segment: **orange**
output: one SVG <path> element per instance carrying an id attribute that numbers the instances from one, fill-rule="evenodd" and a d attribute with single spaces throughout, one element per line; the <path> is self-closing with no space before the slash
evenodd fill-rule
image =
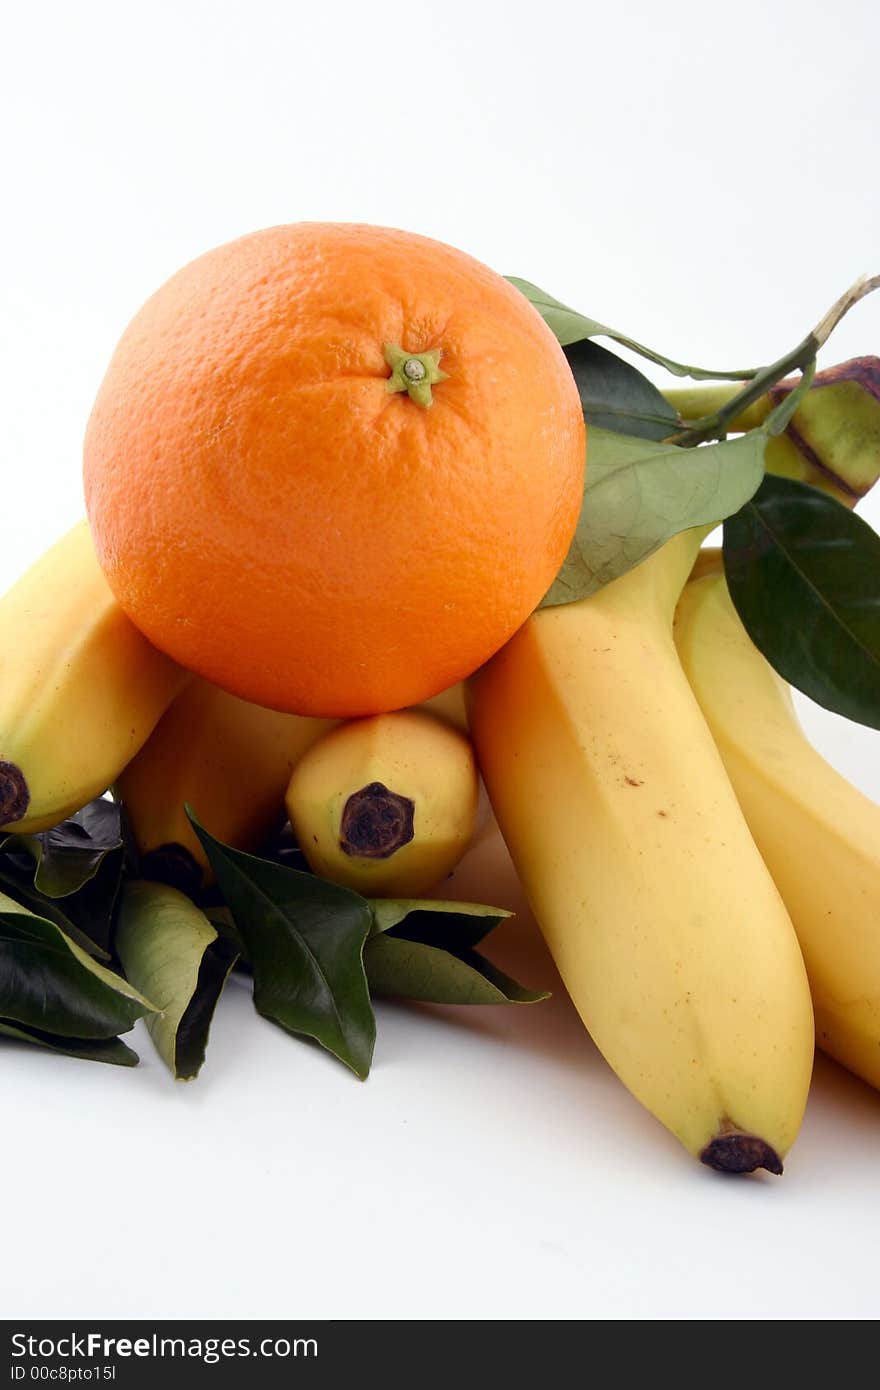
<path id="1" fill-rule="evenodd" d="M 235 695 L 285 711 L 322 716 L 366 715 L 418 703 L 468 675 L 502 646 L 540 601 L 565 557 L 582 501 L 585 437 L 579 396 L 562 350 L 533 307 L 498 274 L 452 247 L 406 232 L 361 225 L 305 223 L 263 230 L 210 251 L 175 274 L 139 311 L 117 346 L 87 425 L 84 468 L 87 507 L 99 559 L 120 605 L 158 648 Z"/>

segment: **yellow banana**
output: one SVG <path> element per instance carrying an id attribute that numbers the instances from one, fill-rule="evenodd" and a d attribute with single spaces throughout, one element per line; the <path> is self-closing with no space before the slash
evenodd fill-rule
<path id="1" fill-rule="evenodd" d="M 480 785 L 470 742 L 461 732 L 421 711 L 409 710 L 349 722 L 334 729 L 313 746 L 294 769 L 286 800 L 294 835 L 314 872 L 370 896 L 419 897 L 431 890 L 453 869 L 473 839 Z"/>
<path id="2" fill-rule="evenodd" d="M 456 728 L 464 734 L 468 733 L 464 685 L 460 682 L 419 705 L 414 707 L 442 720 Z"/>
<path id="3" fill-rule="evenodd" d="M 722 574 L 692 580 L 685 589 L 676 612 L 675 634 L 682 663 L 713 734 L 750 829 L 786 903 L 801 944 L 813 994 L 818 1045 L 871 1084 L 880 1087 L 880 808 L 844 779 L 809 744 L 799 724 L 788 687 L 752 643 L 735 610 Z"/>
<path id="4" fill-rule="evenodd" d="M 469 723 L 493 807 L 533 910 L 568 990 L 600 1050 L 635 1096 L 706 1164 L 725 1171 L 780 1170 L 802 1119 L 813 1058 L 813 1019 L 804 967 L 791 922 L 747 829 L 716 748 L 676 655 L 672 634 L 673 609 L 693 561 L 700 538 L 689 533 L 675 538 L 640 566 L 585 600 L 537 612 L 469 684 Z"/>
<path id="5" fill-rule="evenodd" d="M 147 743 L 119 777 L 113 792 L 123 803 L 142 858 L 142 872 L 194 890 L 209 877 L 207 856 L 185 813 L 187 803 L 211 834 L 238 849 L 252 850 L 284 815 L 284 796 L 292 769 L 305 750 L 332 726 L 332 721 L 278 713 L 233 696 L 195 676 L 166 712 Z"/>
<path id="6" fill-rule="evenodd" d="M 50 827 L 104 792 L 144 742 L 165 709 L 190 677 L 146 640 L 116 603 L 96 559 L 87 523 L 82 521 L 41 557 L 0 601 L 0 828 L 29 834 Z"/>

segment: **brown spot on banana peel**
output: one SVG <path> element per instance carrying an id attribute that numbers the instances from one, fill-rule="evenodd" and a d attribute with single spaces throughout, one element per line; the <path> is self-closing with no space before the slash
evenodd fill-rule
<path id="1" fill-rule="evenodd" d="M 0 827 L 12 826 L 24 817 L 30 803 L 30 793 L 26 779 L 22 771 L 16 764 L 6 761 L 0 760 Z"/>
<path id="2" fill-rule="evenodd" d="M 853 506 L 864 496 L 869 489 L 859 490 L 853 488 L 838 474 L 824 463 L 816 452 L 795 428 L 793 422 L 789 422 L 785 432 L 789 439 L 812 469 L 820 476 L 824 478 Z"/>
<path id="3" fill-rule="evenodd" d="M 765 1141 L 758 1136 L 742 1132 L 728 1120 L 724 1120 L 721 1125 L 718 1133 L 705 1147 L 700 1154 L 700 1161 L 716 1171 L 728 1174 L 747 1174 L 762 1168 L 777 1176 L 783 1174 L 783 1163 L 776 1151 Z"/>
<path id="4" fill-rule="evenodd" d="M 351 795 L 346 802 L 341 819 L 339 844 L 344 853 L 353 857 L 380 859 L 389 858 L 414 838 L 415 803 L 411 799 L 393 792 L 380 782 L 372 782 Z"/>

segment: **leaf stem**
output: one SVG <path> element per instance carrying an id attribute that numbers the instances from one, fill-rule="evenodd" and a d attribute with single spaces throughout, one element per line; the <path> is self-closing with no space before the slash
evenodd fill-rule
<path id="1" fill-rule="evenodd" d="M 686 428 L 670 436 L 666 442 L 685 447 L 692 447 L 709 440 L 723 438 L 743 414 L 758 404 L 781 380 L 794 371 L 801 371 L 811 381 L 815 366 L 816 355 L 836 326 L 850 309 L 864 297 L 880 286 L 880 275 L 870 277 L 862 276 L 835 302 L 815 327 L 796 347 L 756 373 L 742 389 L 727 392 L 727 398 L 707 413 L 688 424 Z M 766 413 L 762 425 L 769 418 L 775 419 L 771 433 L 780 433 L 791 414 L 785 415 L 782 426 L 778 423 L 777 409 Z M 790 410 L 796 409 L 806 388 L 802 381 L 791 395 L 797 395 L 797 402 Z"/>
<path id="2" fill-rule="evenodd" d="M 763 428 L 769 436 L 781 435 L 784 431 L 812 385 L 816 374 L 816 359 L 814 355 L 803 369 L 800 382 L 769 412 L 763 423 Z"/>
<path id="3" fill-rule="evenodd" d="M 739 385 L 725 382 L 703 386 L 663 389 L 662 393 L 667 401 L 676 411 L 684 426 L 691 427 L 698 420 L 714 415 L 729 403 L 742 390 Z M 768 392 L 729 422 L 728 433 L 740 433 L 762 425 L 773 406 L 772 397 Z"/>

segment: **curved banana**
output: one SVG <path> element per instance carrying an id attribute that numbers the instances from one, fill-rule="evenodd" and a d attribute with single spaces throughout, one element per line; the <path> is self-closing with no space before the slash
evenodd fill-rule
<path id="1" fill-rule="evenodd" d="M 51 827 L 103 792 L 142 745 L 166 708 L 190 676 L 148 642 L 117 605 L 96 559 L 87 522 L 81 522 L 43 555 L 0 601 L 0 828 L 28 834 Z"/>
<path id="2" fill-rule="evenodd" d="M 681 661 L 708 722 L 753 835 L 788 908 L 802 947 L 813 995 L 818 1046 L 872 1084 L 880 1088 L 880 808 L 849 783 L 808 743 L 798 721 L 789 689 L 750 640 L 733 606 L 722 574 L 691 581 L 684 590 L 675 618 L 675 635 Z"/>
<path id="3" fill-rule="evenodd" d="M 471 744 L 460 731 L 417 709 L 351 721 L 336 728 L 315 744 L 294 769 L 285 801 L 295 836 L 313 871 L 368 896 L 422 897 L 452 870 L 472 841 L 477 816 L 479 781 Z"/>
<path id="4" fill-rule="evenodd" d="M 292 769 L 303 753 L 331 726 L 333 721 L 279 713 L 242 700 L 195 676 L 166 712 L 144 747 L 118 778 L 113 793 L 123 802 L 142 860 L 142 873 L 194 890 L 210 878 L 207 856 L 184 811 L 187 803 L 214 837 L 243 850 L 253 850 L 284 814 L 284 796 Z"/>
<path id="5" fill-rule="evenodd" d="M 790 920 L 746 826 L 716 748 L 676 655 L 671 632 L 674 606 L 694 559 L 700 537 L 685 533 L 635 569 L 587 599 L 538 612 L 470 682 L 469 724 L 493 807 L 535 915 L 571 997 L 600 1050 L 633 1094 L 701 1160 L 721 1171 L 782 1170 L 782 1158 L 796 1136 L 806 1100 L 813 1055 L 813 1020 L 804 966 Z"/>

